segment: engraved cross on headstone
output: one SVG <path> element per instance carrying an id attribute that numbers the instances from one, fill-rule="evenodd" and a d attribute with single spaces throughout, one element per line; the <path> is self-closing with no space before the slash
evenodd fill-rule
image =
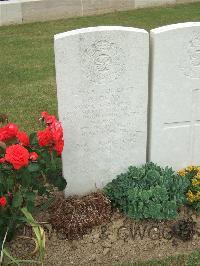
<path id="1" fill-rule="evenodd" d="M 192 97 L 191 116 L 191 120 L 185 121 L 177 121 L 168 123 L 164 123 L 165 128 L 169 129 L 172 128 L 179 128 L 187 126 L 190 127 L 190 157 L 192 163 L 194 159 L 194 154 L 195 136 L 195 126 L 200 125 L 200 113 L 197 113 L 197 105 L 200 104 L 197 100 L 198 98 L 198 94 L 200 93 L 200 89 L 196 89 L 192 90 Z"/>

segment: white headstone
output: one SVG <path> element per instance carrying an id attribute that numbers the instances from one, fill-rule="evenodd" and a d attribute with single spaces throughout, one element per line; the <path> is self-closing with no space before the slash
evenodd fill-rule
<path id="1" fill-rule="evenodd" d="M 123 171 L 130 165 L 139 165 L 146 162 L 147 115 L 148 87 L 148 62 L 149 38 L 148 33 L 144 30 L 125 27 L 94 27 L 62 33 L 55 36 L 55 53 L 57 88 L 59 118 L 63 124 L 65 145 L 63 153 L 63 173 L 68 183 L 66 190 L 66 195 L 83 194 L 94 191 L 98 188 L 101 188 Z"/>
<path id="2" fill-rule="evenodd" d="M 164 166 L 168 165 L 178 169 L 193 164 L 199 164 L 200 160 L 200 22 L 191 22 L 166 26 L 152 30 L 151 35 L 152 54 L 151 88 L 152 93 L 151 98 L 151 115 L 149 155 L 149 160 Z"/>

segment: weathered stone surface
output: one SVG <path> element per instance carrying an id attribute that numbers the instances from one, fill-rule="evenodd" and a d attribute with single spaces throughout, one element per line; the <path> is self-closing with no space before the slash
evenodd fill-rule
<path id="1" fill-rule="evenodd" d="M 151 128 L 149 152 L 149 158 L 150 160 L 163 166 L 168 165 L 178 169 L 193 164 L 199 164 L 200 152 L 200 61 L 200 22 L 194 23 L 186 23 L 167 26 L 155 29 L 151 31 L 151 44 L 152 48 L 151 53 L 152 62 L 151 88 L 152 92 L 151 101 Z"/>
<path id="2" fill-rule="evenodd" d="M 182 3 L 190 3 L 199 2 L 199 0 L 176 0 L 176 2 L 177 4 Z"/>
<path id="3" fill-rule="evenodd" d="M 22 23 L 22 17 L 21 8 L 21 4 L 16 1 L 12 1 L 14 2 L 0 2 L 0 26 L 3 25 L 18 24 Z"/>
<path id="4" fill-rule="evenodd" d="M 135 8 L 141 8 L 153 6 L 159 6 L 171 4 L 175 4 L 176 2 L 176 0 L 135 0 Z"/>
<path id="5" fill-rule="evenodd" d="M 22 10 L 23 22 L 40 21 L 42 21 L 54 19 L 71 17 L 76 16 L 80 16 L 82 15 L 82 11 L 81 7 L 80 0 L 36 0 L 34 1 L 26 1 L 28 2 L 23 1 L 22 4 Z"/>
<path id="6" fill-rule="evenodd" d="M 83 15 L 101 14 L 102 13 L 112 12 L 116 11 L 134 9 L 135 7 L 135 0 L 108 0 L 100 0 L 102 1 L 96 0 L 84 0 L 82 1 L 83 7 Z"/>
<path id="7" fill-rule="evenodd" d="M 65 144 L 63 155 L 63 172 L 68 183 L 66 191 L 66 195 L 83 194 L 101 188 L 132 164 L 139 165 L 146 162 L 146 144 L 147 128 L 146 124 L 148 89 L 148 50 L 149 42 L 148 33 L 144 30 L 122 27 L 97 27 L 71 31 L 56 35 L 55 38 L 55 55 L 59 118 L 63 124 Z"/>

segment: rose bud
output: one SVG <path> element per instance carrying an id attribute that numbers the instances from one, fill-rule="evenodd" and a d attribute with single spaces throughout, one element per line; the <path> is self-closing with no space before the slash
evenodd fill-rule
<path id="1" fill-rule="evenodd" d="M 6 161 L 5 158 L 0 158 L 0 163 L 4 163 Z"/>
<path id="2" fill-rule="evenodd" d="M 31 152 L 29 158 L 29 159 L 33 161 L 37 161 L 38 157 L 38 154 L 35 152 Z"/>
<path id="3" fill-rule="evenodd" d="M 6 197 L 2 196 L 1 198 L 0 196 L 0 206 L 5 207 L 7 203 Z"/>

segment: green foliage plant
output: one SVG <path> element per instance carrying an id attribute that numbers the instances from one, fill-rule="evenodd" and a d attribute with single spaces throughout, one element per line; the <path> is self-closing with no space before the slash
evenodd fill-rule
<path id="1" fill-rule="evenodd" d="M 190 183 L 187 178 L 177 175 L 170 167 L 162 168 L 152 163 L 148 163 L 140 167 L 130 166 L 127 172 L 119 175 L 103 189 L 105 193 L 111 201 L 113 206 L 119 209 L 129 217 L 137 219 L 147 219 L 149 218 L 158 220 L 167 219 L 174 219 L 177 215 L 178 208 L 180 208 L 186 201 L 185 193 L 187 190 Z"/>

